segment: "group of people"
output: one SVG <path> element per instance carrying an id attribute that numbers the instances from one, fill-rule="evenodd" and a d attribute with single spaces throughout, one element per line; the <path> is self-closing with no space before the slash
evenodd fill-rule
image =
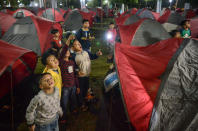
<path id="1" fill-rule="evenodd" d="M 94 39 L 89 30 L 89 20 L 83 20 L 83 27 L 75 34 L 69 34 L 67 39 L 65 43 L 61 40 L 59 31 L 57 29 L 53 29 L 51 32 L 53 35 L 52 48 L 45 53 L 43 55 L 41 60 L 45 68 L 43 72 L 40 76 L 39 85 L 40 91 L 31 101 L 27 108 L 26 115 L 27 124 L 30 130 L 35 131 L 59 131 L 58 121 L 60 117 L 60 123 L 66 124 L 66 117 L 67 109 L 69 109 L 71 113 L 78 114 L 79 109 L 83 111 L 87 111 L 86 98 L 88 94 L 89 84 L 89 77 L 91 70 L 91 60 L 96 59 L 103 54 L 100 50 L 95 54 L 91 54 L 91 46 L 90 41 Z M 70 103 L 68 108 L 68 102 Z"/>
<path id="2" fill-rule="evenodd" d="M 180 37 L 185 38 L 191 38 L 190 22 L 190 21 L 191 20 L 185 20 L 181 22 L 181 28 L 177 30 L 173 30 L 171 33 L 172 37 L 177 38 L 182 38 Z"/>

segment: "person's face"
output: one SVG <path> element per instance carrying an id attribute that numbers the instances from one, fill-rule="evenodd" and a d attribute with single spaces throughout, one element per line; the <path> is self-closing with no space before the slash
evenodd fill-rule
<path id="1" fill-rule="evenodd" d="M 58 32 L 54 34 L 55 37 L 59 37 L 60 35 L 60 33 Z"/>
<path id="2" fill-rule="evenodd" d="M 87 21 L 88 22 L 84 22 L 83 27 L 85 28 L 89 28 L 89 22 Z"/>
<path id="3" fill-rule="evenodd" d="M 76 52 L 81 51 L 82 51 L 82 47 L 79 41 L 77 40 L 75 40 L 73 44 L 73 47 L 74 51 L 78 51 Z"/>
<path id="4" fill-rule="evenodd" d="M 190 28 L 190 22 L 188 20 L 185 25 L 186 25 L 187 28 Z"/>
<path id="5" fill-rule="evenodd" d="M 180 32 L 176 32 L 175 38 L 180 38 L 181 37 L 181 33 Z"/>
<path id="6" fill-rule="evenodd" d="M 49 89 L 54 88 L 55 82 L 54 84 L 54 80 L 50 74 L 48 74 L 44 76 L 41 81 L 40 86 L 41 89 Z"/>
<path id="7" fill-rule="evenodd" d="M 69 58 L 70 56 L 70 51 L 68 50 L 65 55 L 66 58 Z"/>
<path id="8" fill-rule="evenodd" d="M 110 30 L 111 29 L 114 29 L 115 25 L 114 27 L 114 24 L 113 24 L 109 25 Z"/>
<path id="9" fill-rule="evenodd" d="M 50 55 L 47 59 L 47 66 L 50 68 L 54 69 L 58 68 L 59 62 L 57 58 L 53 55 Z"/>

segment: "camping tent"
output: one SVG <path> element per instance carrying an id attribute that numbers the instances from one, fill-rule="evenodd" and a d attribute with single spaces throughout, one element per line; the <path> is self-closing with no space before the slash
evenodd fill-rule
<path id="1" fill-rule="evenodd" d="M 124 24 L 124 23 L 131 15 L 132 14 L 127 14 L 125 15 L 121 15 L 120 17 L 116 18 L 115 19 L 116 25 L 120 25 Z"/>
<path id="2" fill-rule="evenodd" d="M 0 12 L 0 38 L 4 35 L 5 31 L 6 33 L 7 31 L 13 24 L 13 23 L 17 22 L 15 21 L 17 20 L 10 15 L 5 13 Z"/>
<path id="3" fill-rule="evenodd" d="M 25 9 L 18 9 L 12 13 L 13 17 L 17 18 L 21 18 L 34 15 L 33 13 Z"/>
<path id="4" fill-rule="evenodd" d="M 198 38 L 198 18 L 196 17 L 190 20 L 191 29 L 192 37 L 194 38 Z"/>
<path id="5" fill-rule="evenodd" d="M 160 15 L 160 19 L 159 17 L 158 22 L 160 22 L 167 31 L 169 32 L 173 30 L 178 28 L 180 24 L 185 18 L 186 17 L 179 15 L 181 14 L 174 12 L 176 13 L 171 12 L 171 10 L 167 9 L 161 17 Z"/>
<path id="6" fill-rule="evenodd" d="M 160 16 L 160 14 L 155 12 L 150 11 L 147 9 L 144 9 L 137 11 L 136 15 L 137 15 L 141 18 L 148 18 L 154 20 L 158 20 L 158 19 Z"/>
<path id="7" fill-rule="evenodd" d="M 38 16 L 40 16 L 50 20 L 58 22 L 63 21 L 64 21 L 63 15 L 65 15 L 61 13 L 61 10 L 59 13 L 59 10 L 52 8 L 46 8 L 48 9 L 40 10 L 37 15 Z"/>
<path id="8" fill-rule="evenodd" d="M 46 20 L 36 16 L 28 16 L 30 17 L 25 17 L 21 19 L 20 19 L 15 23 L 13 25 L 4 35 L 2 38 L 4 40 L 10 43 L 24 48 L 29 49 L 33 51 L 39 55 L 42 55 L 45 51 L 51 47 L 50 41 L 51 39 L 51 35 L 50 33 L 51 29 L 56 25 L 54 24 L 59 24 L 51 21 Z"/>
<path id="9" fill-rule="evenodd" d="M 64 25 L 64 29 L 67 31 L 79 30 L 82 26 L 83 17 L 82 16 L 78 10 L 74 10 L 70 12 L 69 12 L 66 17 L 65 20 Z"/>
<path id="10" fill-rule="evenodd" d="M 184 131 L 189 129 L 196 130 L 197 128 L 197 124 L 194 124 L 198 121 L 197 114 L 197 87 L 196 89 L 197 81 L 197 76 L 198 70 L 196 70 L 197 65 L 198 61 L 197 59 L 198 55 L 197 48 L 198 50 L 198 41 L 194 40 L 186 39 L 178 39 L 175 38 L 166 40 L 144 47 L 136 47 L 125 44 L 116 44 L 115 49 L 115 62 L 117 69 L 117 73 L 119 77 L 121 91 L 126 110 L 130 121 L 133 126 L 139 131 L 158 131 L 177 130 Z"/>
<path id="11" fill-rule="evenodd" d="M 124 22 L 124 25 L 128 25 L 138 22 L 140 20 L 139 16 L 135 15 L 131 15 L 131 16 L 127 18 Z"/>
<path id="12" fill-rule="evenodd" d="M 34 69 L 36 65 L 37 57 L 35 53 L 29 50 L 15 46 L 15 45 L 8 44 L 8 43 L 1 40 L 0 41 L 0 60 L 1 58 L 0 67 L 0 80 L 1 84 L 0 91 L 0 99 L 9 93 L 11 89 L 11 85 L 13 87 L 20 83 L 23 79 L 33 73 Z"/>
<path id="13" fill-rule="evenodd" d="M 120 33 L 121 42 L 124 44 L 130 44 L 136 46 L 147 46 L 147 45 L 155 43 L 162 40 L 170 38 L 170 36 L 168 32 L 163 28 L 161 24 L 154 20 L 148 19 L 142 19 L 137 22 L 133 24 L 129 25 L 119 25 L 119 35 Z"/>
<path id="14" fill-rule="evenodd" d="M 72 10 L 74 11 L 69 12 L 66 17 L 65 19 L 64 26 L 64 27 L 66 31 L 71 31 L 75 30 L 75 31 L 80 29 L 82 27 L 82 23 L 83 19 L 85 19 L 89 20 L 90 26 L 94 25 L 93 24 L 93 14 L 91 13 L 87 13 L 82 11 L 76 10 Z"/>

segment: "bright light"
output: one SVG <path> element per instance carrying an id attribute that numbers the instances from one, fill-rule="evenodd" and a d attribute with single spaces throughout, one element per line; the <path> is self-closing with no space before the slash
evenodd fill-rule
<path id="1" fill-rule="evenodd" d="M 103 1 L 105 2 L 106 5 L 108 2 L 108 0 Z"/>
<path id="2" fill-rule="evenodd" d="M 86 5 L 87 7 L 87 4 Z"/>
<path id="3" fill-rule="evenodd" d="M 74 31 L 72 31 L 73 34 L 77 34 L 76 33 L 75 29 Z"/>
<path id="4" fill-rule="evenodd" d="M 113 37 L 111 32 L 108 32 L 107 35 L 107 39 L 112 39 L 112 37 Z"/>
<path id="5" fill-rule="evenodd" d="M 38 5 L 38 3 L 34 3 L 34 6 L 37 7 Z"/>
<path id="6" fill-rule="evenodd" d="M 20 3 L 20 1 L 19 0 L 16 2 Z"/>
<path id="7" fill-rule="evenodd" d="M 172 1 L 173 0 L 169 0 L 170 4 Z"/>
<path id="8" fill-rule="evenodd" d="M 60 6 L 62 6 L 62 3 L 60 1 Z"/>

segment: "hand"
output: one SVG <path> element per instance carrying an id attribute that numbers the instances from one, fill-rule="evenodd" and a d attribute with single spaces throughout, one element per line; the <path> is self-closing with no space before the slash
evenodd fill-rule
<path id="1" fill-rule="evenodd" d="M 78 74 L 80 76 L 85 76 L 85 73 L 79 71 Z"/>
<path id="2" fill-rule="evenodd" d="M 35 125 L 33 125 L 29 127 L 29 131 L 34 131 L 35 129 Z"/>
<path id="3" fill-rule="evenodd" d="M 89 39 L 92 40 L 96 39 L 95 38 L 94 35 L 92 38 L 90 35 Z"/>
<path id="4" fill-rule="evenodd" d="M 102 53 L 100 49 L 96 54 L 98 55 L 96 56 L 102 56 Z"/>
<path id="5" fill-rule="evenodd" d="M 87 40 L 87 38 L 85 37 L 81 37 L 82 40 Z"/>
<path id="6" fill-rule="evenodd" d="M 77 88 L 76 93 L 79 94 L 80 94 L 80 88 Z"/>
<path id="7" fill-rule="evenodd" d="M 75 39 L 75 36 L 72 34 L 71 34 L 68 39 L 69 41 L 70 39 L 70 41 Z"/>

